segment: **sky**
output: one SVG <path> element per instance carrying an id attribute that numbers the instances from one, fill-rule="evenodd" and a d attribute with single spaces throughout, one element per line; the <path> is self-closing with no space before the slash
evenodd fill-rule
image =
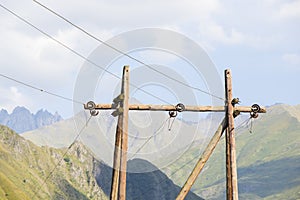
<path id="1" fill-rule="evenodd" d="M 251 105 L 255 103 L 266 106 L 281 103 L 295 105 L 300 103 L 300 93 L 298 88 L 300 84 L 300 0 L 248 0 L 242 1 L 224 0 L 212 0 L 186 1 L 172 0 L 160 1 L 154 0 L 136 1 L 104 1 L 100 0 L 74 1 L 56 1 L 40 0 L 41 3 L 58 12 L 68 19 L 104 41 L 123 33 L 142 28 L 157 28 L 171 30 L 184 35 L 200 45 L 206 52 L 214 64 L 221 79 L 226 68 L 231 68 L 233 79 L 233 95 L 240 98 L 242 105 Z M 74 54 L 24 23 L 5 10 L 0 7 L 0 58 L 0 73 L 53 93 L 72 99 L 78 75 L 84 64 L 85 60 Z M 87 57 L 101 44 L 43 8 L 33 1 L 0 0 L 1 4 L 16 13 L 48 34 L 67 45 L 80 54 Z M 51 112 L 57 112 L 65 118 L 71 117 L 74 113 L 72 102 L 57 98 L 19 84 L 10 80 L 0 77 L 0 107 L 11 112 L 15 106 L 24 106 L 34 112 L 40 109 L 46 109 Z"/>

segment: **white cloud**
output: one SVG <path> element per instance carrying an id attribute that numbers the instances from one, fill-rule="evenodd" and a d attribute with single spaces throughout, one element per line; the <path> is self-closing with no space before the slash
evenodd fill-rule
<path id="1" fill-rule="evenodd" d="M 284 54 L 282 57 L 284 61 L 291 65 L 296 65 L 300 67 L 300 54 L 292 53 L 287 53 L 289 54 Z"/>
<path id="2" fill-rule="evenodd" d="M 210 23 L 212 24 L 206 24 L 201 26 L 200 31 L 204 37 L 214 43 L 218 43 L 231 45 L 236 44 L 241 44 L 244 40 L 244 34 L 234 29 L 233 28 L 227 31 L 224 30 L 224 26 L 223 28 L 221 25 Z"/>
<path id="3" fill-rule="evenodd" d="M 279 12 L 279 16 L 282 18 L 300 18 L 300 0 L 296 0 L 286 3 L 284 3 L 280 8 Z"/>
<path id="4" fill-rule="evenodd" d="M 299 10 L 300 0 L 289 1 L 279 0 L 250 0 L 241 2 L 213 0 L 189 0 L 184 2 L 179 0 L 169 1 L 148 0 L 144 1 L 132 1 L 129 5 L 128 1 L 109 1 L 99 0 L 77 1 L 63 1 L 59 3 L 55 1 L 41 0 L 42 3 L 57 11 L 72 21 L 101 39 L 105 40 L 117 34 L 134 29 L 147 27 L 168 28 L 184 34 L 204 46 L 206 50 L 211 50 L 225 51 L 229 48 L 237 46 L 241 48 L 249 48 L 260 51 L 262 49 L 274 52 L 280 49 L 286 52 L 288 48 L 291 52 L 297 52 L 295 45 L 299 43 L 299 37 L 294 37 L 299 29 L 299 23 L 295 23 L 295 19 L 299 19 L 300 12 Z M 77 73 L 84 61 L 53 42 L 28 26 L 2 9 L 0 9 L 0 29 L 1 57 L 0 64 L 1 72 L 45 89 L 59 93 L 65 96 L 71 96 Z M 2 3 L 45 31 L 87 57 L 99 43 L 82 33 L 36 4 L 30 1 L 3 0 Z M 297 54 L 287 54 L 281 58 L 290 64 L 299 62 Z M 156 59 L 159 60 L 159 54 Z"/>
<path id="5" fill-rule="evenodd" d="M 17 87 L 13 86 L 12 86 L 8 88 L 0 88 L 1 98 L 1 107 L 5 109 L 10 113 L 11 113 L 13 109 L 17 106 L 21 106 L 26 105 L 26 106 L 30 105 L 31 107 L 32 103 L 28 97 L 27 97 L 19 91 Z"/>

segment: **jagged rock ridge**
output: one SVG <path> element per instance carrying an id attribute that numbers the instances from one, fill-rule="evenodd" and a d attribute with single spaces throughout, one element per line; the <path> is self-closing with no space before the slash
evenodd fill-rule
<path id="1" fill-rule="evenodd" d="M 14 109 L 12 113 L 10 114 L 4 109 L 3 108 L 0 112 L 0 124 L 5 125 L 9 127 L 18 133 L 21 133 L 39 128 L 44 126 L 53 124 L 54 123 L 62 120 L 62 118 L 58 113 L 52 114 L 46 110 L 41 109 L 35 114 L 31 113 L 29 110 L 24 107 L 19 106 Z"/>

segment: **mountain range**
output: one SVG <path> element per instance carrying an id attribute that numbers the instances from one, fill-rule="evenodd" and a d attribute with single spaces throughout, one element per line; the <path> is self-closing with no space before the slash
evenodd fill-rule
<path id="1" fill-rule="evenodd" d="M 59 166 L 41 193 L 39 197 L 44 194 L 47 199 L 73 199 L 67 195 L 71 189 L 73 195 L 83 195 L 88 199 L 107 199 L 110 192 L 111 169 L 100 156 L 112 157 L 112 152 L 106 150 L 110 147 L 105 140 L 113 141 L 115 119 L 111 118 L 110 113 L 103 113 L 89 121 L 83 112 L 73 118 L 18 135 L 12 133 L 5 136 L 6 140 L 2 140 L 2 146 L 0 146 L 1 169 L 3 169 L 0 182 L 0 196 L 2 200 L 1 191 L 9 191 L 3 188 L 3 180 L 10 180 L 9 185 L 4 187 L 13 189 L 17 188 L 24 193 L 33 194 L 32 190 L 24 188 L 21 178 L 15 182 L 14 177 L 28 176 L 27 171 L 32 175 L 26 179 L 34 178 L 35 183 L 41 183 L 76 137 L 80 136 L 80 142 L 76 142 L 64 160 Z M 247 115 L 238 116 L 236 120 L 236 136 L 239 194 L 240 199 L 266 200 L 271 199 L 280 199 L 291 200 L 300 199 L 300 105 L 294 106 L 279 104 L 267 108 L 267 114 L 262 114 L 256 119 L 248 119 Z M 182 186 L 203 151 L 211 136 L 203 131 L 208 123 L 204 120 L 200 124 L 199 135 L 195 136 L 195 141 L 187 148 L 169 151 L 161 162 L 151 156 L 137 157 L 130 158 L 127 165 L 130 170 L 136 171 L 136 168 L 152 169 L 148 172 L 138 173 L 129 173 L 127 185 L 128 199 L 174 199 L 179 190 L 178 186 Z M 193 187 L 188 199 L 210 199 L 214 200 L 225 199 L 225 149 L 224 136 L 219 143 Z M 157 144 L 167 144 L 172 137 L 179 137 L 179 141 L 189 137 L 189 131 L 195 130 L 192 123 L 186 123 L 181 120 L 175 120 L 172 129 L 182 128 L 178 135 L 169 131 L 167 126 L 162 128 L 162 136 L 153 138 L 154 142 L 149 142 L 142 153 L 155 149 Z M 137 128 L 129 130 L 137 135 L 154 133 L 137 123 Z M 77 150 L 78 146 L 82 149 L 78 152 L 88 152 L 89 162 L 81 161 Z M 165 119 L 166 115 L 156 115 L 152 119 L 154 124 L 161 124 Z M 146 114 L 141 114 L 131 117 L 134 119 L 139 118 L 145 124 L 148 120 Z M 39 169 L 32 171 L 29 167 L 32 163 L 40 163 L 33 169 Z M 139 147 L 144 143 L 138 141 L 130 143 Z M 212 122 L 211 130 L 215 129 L 218 122 Z M 79 129 L 85 125 L 86 129 L 78 135 Z M 29 160 L 25 167 L 21 158 Z M 84 186 L 95 185 L 94 183 L 100 187 L 88 187 L 80 189 Z M 172 140 L 177 146 L 181 145 L 176 140 Z M 25 148 L 37 150 L 21 150 Z M 103 132 L 105 137 L 99 137 Z M 102 194 L 101 198 L 95 194 Z M 104 155 L 98 152 L 107 152 Z M 16 137 L 18 142 L 13 142 Z M 20 144 L 25 144 L 21 149 Z M 55 197 L 49 195 L 61 195 Z M 74 175 L 78 169 L 76 177 Z"/>
<path id="2" fill-rule="evenodd" d="M 57 149 L 45 146 L 39 147 L 26 140 L 7 127 L 0 125 L 0 200 L 32 200 L 36 199 L 67 200 L 86 200 L 90 199 L 99 200 L 106 200 L 109 198 L 112 173 L 112 169 L 101 161 L 97 160 L 91 151 L 80 142 L 76 142 L 68 148 Z M 177 193 L 180 191 L 180 187 L 176 185 L 162 172 L 146 160 L 138 159 L 133 159 L 128 164 L 128 168 L 139 166 L 143 166 L 154 169 L 150 172 L 144 173 L 127 173 L 127 199 L 135 199 L 154 200 L 152 199 L 170 200 L 175 198 Z M 202 200 L 200 197 L 191 192 L 186 199 L 189 200 Z"/>
<path id="3" fill-rule="evenodd" d="M 5 125 L 9 127 L 18 133 L 21 133 L 32 130 L 55 123 L 62 120 L 62 118 L 58 113 L 52 114 L 46 110 L 41 109 L 34 114 L 30 112 L 27 108 L 18 106 L 13 110 L 11 114 L 8 113 L 7 110 L 3 109 L 0 110 L 0 124 Z"/>
<path id="4" fill-rule="evenodd" d="M 260 114 L 259 118 L 251 120 L 243 126 L 236 125 L 236 141 L 237 155 L 238 177 L 239 195 L 240 199 L 263 200 L 279 199 L 292 200 L 300 199 L 300 105 L 293 106 L 281 104 L 278 104 L 273 106 L 267 107 L 267 114 Z M 219 143 L 193 187 L 192 191 L 204 198 L 214 200 L 225 199 L 226 190 L 225 173 L 225 138 L 223 137 Z M 163 170 L 176 184 L 182 185 L 187 178 L 189 173 L 193 168 L 200 155 L 199 148 L 195 147 L 186 152 L 183 156 L 174 163 Z M 174 170 L 178 172 L 173 175 Z"/>
<path id="5" fill-rule="evenodd" d="M 237 117 L 236 122 L 236 134 L 237 156 L 239 187 L 239 194 L 242 199 L 300 199 L 300 174 L 300 105 L 294 106 L 278 104 L 267 108 L 267 114 L 260 114 L 259 119 L 251 119 L 245 114 Z M 188 176 L 209 140 L 211 134 L 199 131 L 195 141 L 187 148 L 179 149 L 176 151 L 169 151 L 167 156 L 163 155 L 164 159 L 160 157 L 154 158 L 146 154 L 143 158 L 154 164 L 171 179 L 178 185 L 183 185 Z M 224 137 L 222 137 L 218 145 L 192 189 L 193 192 L 205 199 L 225 199 L 225 148 Z M 22 134 L 22 136 L 34 142 L 39 145 L 52 145 L 58 147 L 63 147 L 70 143 L 76 135 L 71 127 L 74 126 L 74 121 L 66 120 L 53 125 Z M 107 113 L 100 116 L 98 121 L 91 121 L 86 131 L 81 136 L 81 141 L 91 149 L 96 154 L 96 157 L 101 157 L 99 144 L 105 151 L 110 147 L 105 145 L 105 139 L 99 136 L 103 132 L 107 132 L 107 138 L 113 138 L 115 129 L 113 127 L 115 122 Z M 176 120 L 173 125 L 173 129 L 182 126 L 184 127 L 180 130 L 184 130 L 179 137 L 179 143 L 174 140 L 174 146 L 180 147 L 180 141 L 185 141 L 184 137 L 189 138 L 190 131 L 193 131 L 194 124 L 184 122 L 180 120 Z M 150 141 L 144 148 L 144 152 L 158 148 L 154 145 L 167 143 L 174 135 L 170 134 L 166 127 L 161 134 L 165 134 L 165 137 L 155 138 L 163 140 L 159 142 Z M 166 117 L 158 115 L 151 119 L 156 120 L 153 124 L 160 124 Z M 138 126 L 130 131 L 140 134 L 146 133 L 146 130 Z M 144 123 L 148 120 L 141 113 L 139 117 Z M 211 132 L 217 126 L 217 122 L 212 122 Z M 199 130 L 204 130 L 207 123 L 202 123 Z M 131 142 L 139 148 L 142 143 L 136 142 Z M 113 151 L 108 153 L 111 158 Z M 83 125 L 86 120 L 82 120 Z"/>

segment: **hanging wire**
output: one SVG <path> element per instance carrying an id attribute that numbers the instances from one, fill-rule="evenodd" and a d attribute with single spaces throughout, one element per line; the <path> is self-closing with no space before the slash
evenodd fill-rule
<path id="1" fill-rule="evenodd" d="M 248 118 L 247 118 L 237 126 L 236 126 L 235 130 L 238 131 L 238 130 L 248 126 L 248 124 L 251 119 L 251 117 L 250 117 Z"/>
<path id="2" fill-rule="evenodd" d="M 250 126 L 248 122 L 248 127 L 247 125 L 249 132 L 250 133 L 252 134 L 253 132 L 253 118 L 251 118 L 250 122 Z"/>
<path id="3" fill-rule="evenodd" d="M 173 125 L 175 120 L 175 118 L 169 118 L 168 129 L 168 131 L 171 131 Z"/>
<path id="4" fill-rule="evenodd" d="M 64 159 L 64 158 L 67 154 L 71 148 L 75 143 L 79 137 L 83 132 L 86 127 L 87 127 L 90 120 L 91 120 L 92 116 L 90 116 L 83 127 L 81 129 L 76 136 L 73 141 L 68 147 L 67 149 L 63 154 L 61 158 L 56 164 L 53 169 L 52 169 L 48 175 L 38 187 L 36 187 L 35 191 L 31 199 L 33 199 L 35 198 L 37 194 L 50 178 L 53 174 L 57 168 L 61 163 Z"/>
<path id="5" fill-rule="evenodd" d="M 32 85 L 16 79 L 3 74 L 0 74 L 0 76 L 10 80 L 18 83 L 30 88 L 47 94 L 55 97 L 69 101 L 75 103 L 80 104 L 84 104 L 84 103 L 67 97 L 65 97 L 61 95 L 51 92 L 45 90 Z"/>
<path id="6" fill-rule="evenodd" d="M 53 37 L 30 22 L 17 14 L 1 4 L 0 3 L 0 7 L 1 7 L 25 23 L 33 28 L 47 37 L 65 48 L 84 60 L 96 67 L 100 69 L 105 71 L 105 72 L 118 79 L 121 80 L 121 77 L 113 73 L 89 59 L 76 51 L 62 42 Z M 142 91 L 142 92 L 159 100 L 167 104 L 172 105 L 172 104 L 165 100 L 143 89 L 131 83 L 128 84 L 130 85 L 138 90 Z"/>
<path id="7" fill-rule="evenodd" d="M 175 78 L 156 69 L 150 65 L 130 55 L 111 45 L 90 33 L 83 28 L 79 26 L 72 22 L 68 19 L 57 12 L 51 9 L 38 1 L 34 0 L 33 1 L 42 7 L 55 15 L 63 20 L 69 24 L 82 32 L 88 36 L 102 44 L 127 57 L 145 66 L 159 74 L 165 77 L 182 85 L 197 91 L 201 92 L 210 96 L 221 100 L 225 100 L 224 98 L 217 96 L 208 92 L 197 87 L 191 86 Z"/>
<path id="8" fill-rule="evenodd" d="M 7 8 L 0 4 L 1 7 L 9 12 L 19 19 L 32 27 L 51 39 L 72 52 L 95 66 L 100 68 L 111 75 L 119 79 L 122 79 L 115 74 L 103 68 L 87 58 L 77 52 L 61 42 L 40 29 L 28 21 L 18 15 Z M 151 66 L 115 48 L 104 42 L 87 32 L 83 29 L 74 24 L 75 27 L 89 35 L 98 41 L 113 49 L 122 54 L 146 66 L 160 74 L 168 78 L 186 86 L 195 90 L 202 92 L 218 99 L 225 100 L 222 98 L 214 95 L 199 88 L 190 86 L 189 85 L 171 77 L 157 70 Z M 62 158 L 56 165 L 36 191 L 33 196 L 34 198 L 37 194 L 37 193 L 44 185 L 52 175 L 65 156 L 76 141 L 87 125 L 90 120 L 92 116 L 90 116 L 86 124 L 80 131 L 63 155 Z M 39 88 L 25 83 L 9 77 L 2 74 L 0 74 L 3 77 L 19 83 L 31 88 L 48 94 L 54 96 L 73 102 L 82 104 L 83 103 L 51 92 L 49 92 Z M 147 94 L 156 98 L 165 103 L 169 103 L 162 99 L 150 93 L 131 84 L 133 86 Z M 199 156 L 196 156 L 188 162 L 183 165 L 169 176 L 171 177 L 188 164 L 197 158 Z M 158 134 L 154 134 L 146 140 L 146 141 L 137 151 L 132 157 L 134 157 L 150 140 L 152 138 Z M 155 133 L 165 126 L 166 123 L 169 117 L 161 126 Z M 73 23 L 59 15 L 57 15 L 72 25 Z M 34 0 L 35 2 L 48 9 L 48 8 L 44 6 L 38 2 Z"/>
<path id="9" fill-rule="evenodd" d="M 169 115 L 168 126 L 168 130 L 171 131 L 171 129 L 175 120 L 175 119 L 177 116 L 177 111 L 169 111 Z"/>
<path id="10" fill-rule="evenodd" d="M 129 160 L 132 160 L 130 159 L 134 158 L 135 155 L 140 152 L 141 149 L 155 136 L 156 136 L 162 132 L 159 131 L 161 131 L 167 122 L 170 118 L 169 117 L 164 121 L 163 122 L 160 126 L 155 132 L 154 130 L 154 134 L 147 138 L 147 139 L 137 150 L 131 157 Z"/>
<path id="11" fill-rule="evenodd" d="M 253 133 L 253 125 L 254 119 L 251 115 L 250 117 L 246 119 L 235 128 L 236 131 L 241 130 L 239 129 L 245 128 L 250 132 L 248 133 Z"/>
<path id="12" fill-rule="evenodd" d="M 236 127 L 236 130 L 238 130 L 244 127 L 249 127 L 249 121 L 250 123 L 250 128 L 249 130 L 251 134 L 253 130 L 253 118 L 251 115 L 250 117 L 246 119 Z M 186 162 L 177 169 L 173 171 L 169 176 L 168 174 L 168 178 L 170 178 L 170 179 L 176 174 L 191 163 L 197 159 L 199 159 L 199 155 L 197 155 L 195 156 Z M 158 184 L 158 185 L 168 180 L 169 179 L 164 179 L 156 184 Z M 150 190 L 146 191 L 146 193 L 150 192 L 148 191 Z"/>

